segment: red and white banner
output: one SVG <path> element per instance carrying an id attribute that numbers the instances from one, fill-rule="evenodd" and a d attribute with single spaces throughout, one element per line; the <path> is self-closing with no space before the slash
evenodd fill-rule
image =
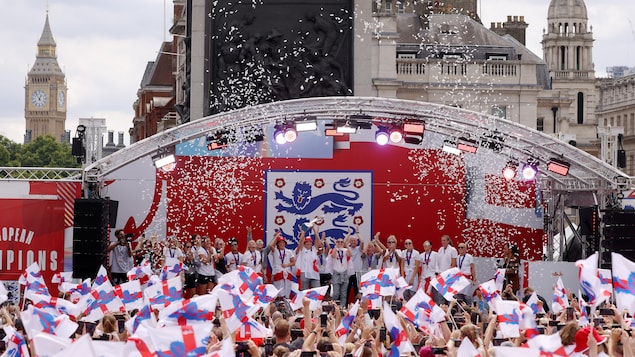
<path id="1" fill-rule="evenodd" d="M 0 280 L 17 280 L 27 267 L 34 262 L 38 263 L 41 272 L 45 281 L 51 281 L 54 274 L 64 268 L 64 201 L 51 199 L 0 199 Z"/>

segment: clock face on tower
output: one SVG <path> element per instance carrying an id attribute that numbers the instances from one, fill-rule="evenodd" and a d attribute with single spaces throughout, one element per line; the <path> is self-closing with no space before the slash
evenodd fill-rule
<path id="1" fill-rule="evenodd" d="M 65 100 L 65 96 L 63 91 L 60 91 L 58 94 L 58 107 L 60 108 L 64 107 Z"/>
<path id="2" fill-rule="evenodd" d="M 36 107 L 43 107 L 46 105 L 47 101 L 47 96 L 45 92 L 41 90 L 37 90 L 33 92 L 31 96 L 31 100 L 32 104 Z"/>

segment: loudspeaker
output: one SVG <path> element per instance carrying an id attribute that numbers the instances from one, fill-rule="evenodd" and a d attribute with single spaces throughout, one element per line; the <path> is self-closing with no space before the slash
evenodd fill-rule
<path id="1" fill-rule="evenodd" d="M 621 149 L 617 151 L 617 167 L 620 168 L 626 168 L 626 154 L 625 150 Z"/>
<path id="2" fill-rule="evenodd" d="M 606 211 L 603 217 L 603 221 L 605 225 L 633 225 L 635 222 L 635 211 L 629 210 L 630 211 L 618 210 L 612 210 L 610 211 Z"/>
<path id="3" fill-rule="evenodd" d="M 102 199 L 76 199 L 74 209 L 73 248 L 73 277 L 82 279 L 89 278 L 94 278 L 101 265 L 107 268 L 107 249 L 109 241 L 108 237 L 110 217 L 110 200 Z"/>
<path id="4" fill-rule="evenodd" d="M 598 233 L 598 225 L 597 212 L 596 207 L 582 207 L 579 209 L 580 235 L 584 236 L 589 235 L 594 235 Z"/>
<path id="5" fill-rule="evenodd" d="M 72 141 L 72 156 L 80 157 L 78 156 L 84 156 L 83 140 L 80 138 L 73 138 Z"/>

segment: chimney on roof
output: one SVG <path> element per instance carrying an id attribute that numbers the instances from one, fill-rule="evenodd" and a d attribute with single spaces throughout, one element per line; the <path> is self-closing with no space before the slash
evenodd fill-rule
<path id="1" fill-rule="evenodd" d="M 498 23 L 492 23 L 490 30 L 501 36 L 509 34 L 517 40 L 524 45 L 526 44 L 526 29 L 528 25 L 524 20 L 524 16 L 515 16 L 507 15 L 507 21 L 504 23 L 496 22 Z"/>
<path id="2" fill-rule="evenodd" d="M 124 133 L 123 131 L 119 131 L 118 134 L 118 140 L 117 147 L 119 148 L 123 148 L 125 147 L 124 142 Z"/>

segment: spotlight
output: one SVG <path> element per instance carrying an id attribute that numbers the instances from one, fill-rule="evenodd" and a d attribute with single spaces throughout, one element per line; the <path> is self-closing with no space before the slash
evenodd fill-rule
<path id="1" fill-rule="evenodd" d="M 170 164 L 175 163 L 175 156 L 172 154 L 170 154 L 166 156 L 158 159 L 154 161 L 156 168 L 160 169 L 161 168 Z"/>
<path id="2" fill-rule="evenodd" d="M 84 134 L 86 130 L 86 126 L 82 124 L 81 124 L 76 127 L 76 133 L 79 135 Z"/>
<path id="3" fill-rule="evenodd" d="M 335 126 L 336 124 L 336 132 L 342 134 L 353 134 L 357 133 L 358 126 L 356 121 L 352 120 L 337 120 Z"/>
<path id="4" fill-rule="evenodd" d="M 274 127 L 274 137 L 277 144 L 282 145 L 286 143 L 290 143 L 296 140 L 298 135 L 293 122 L 289 122 L 284 124 L 279 124 Z"/>
<path id="5" fill-rule="evenodd" d="M 317 130 L 317 124 L 316 117 L 312 116 L 308 116 L 301 119 L 296 120 L 295 123 L 295 130 L 298 132 L 309 131 L 313 131 Z"/>
<path id="6" fill-rule="evenodd" d="M 154 164 L 157 169 L 161 169 L 165 171 L 171 171 L 175 169 L 176 165 L 176 160 L 173 147 L 169 147 L 165 148 L 161 148 L 152 158 Z"/>
<path id="7" fill-rule="evenodd" d="M 453 142 L 449 140 L 445 140 L 442 149 L 443 151 L 449 153 L 456 155 L 460 155 L 461 153 L 461 151 L 460 150 L 456 148 L 456 143 Z"/>
<path id="8" fill-rule="evenodd" d="M 457 148 L 462 151 L 470 153 L 476 153 L 479 145 L 477 141 L 473 139 L 470 139 L 462 137 L 459 140 L 457 144 Z"/>
<path id="9" fill-rule="evenodd" d="M 382 146 L 387 144 L 389 140 L 390 135 L 388 127 L 380 126 L 375 134 L 375 139 L 377 144 L 382 145 Z"/>
<path id="10" fill-rule="evenodd" d="M 219 149 L 227 147 L 229 143 L 229 139 L 231 134 L 230 131 L 224 130 L 220 130 L 210 134 L 206 138 L 207 143 L 208 141 L 207 147 L 210 151 Z"/>
<path id="11" fill-rule="evenodd" d="M 496 152 L 501 152 L 504 146 L 504 142 L 505 140 L 502 134 L 497 130 L 495 130 L 491 133 L 485 133 L 481 141 L 481 146 L 487 148 Z"/>
<path id="12" fill-rule="evenodd" d="M 389 136 L 390 142 L 394 143 L 398 143 L 402 141 L 404 135 L 400 127 L 394 125 L 390 130 Z"/>
<path id="13" fill-rule="evenodd" d="M 539 163 L 537 160 L 531 158 L 526 161 L 528 162 L 523 165 L 522 173 L 523 177 L 526 181 L 530 181 L 535 179 L 537 172 L 537 167 Z"/>
<path id="14" fill-rule="evenodd" d="M 571 164 L 563 160 L 555 158 L 551 158 L 548 163 L 547 165 L 547 169 L 548 171 L 556 173 L 560 175 L 565 176 L 567 175 Z"/>
<path id="15" fill-rule="evenodd" d="M 423 123 L 419 123 L 405 122 L 403 125 L 403 133 L 404 135 L 403 140 L 408 144 L 418 145 L 422 143 L 425 127 Z"/>
<path id="16" fill-rule="evenodd" d="M 509 161 L 505 167 L 502 172 L 503 177 L 508 181 L 513 179 L 516 175 L 517 164 L 513 161 Z"/>

